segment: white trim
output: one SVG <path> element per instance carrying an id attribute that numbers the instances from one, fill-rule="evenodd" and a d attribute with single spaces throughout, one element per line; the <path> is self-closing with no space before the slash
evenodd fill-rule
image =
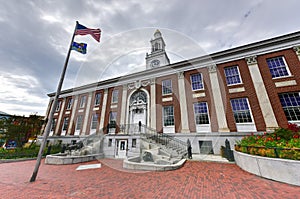
<path id="1" fill-rule="evenodd" d="M 194 73 L 190 75 L 190 80 L 191 84 L 190 83 L 191 87 L 191 90 L 194 91 L 204 91 L 205 89 L 203 80 L 203 76 L 202 73 L 197 72 L 199 73 Z M 193 84 L 191 76 L 192 77 L 194 75 L 198 75 L 196 74 L 200 74 L 201 78 L 202 87 L 204 88 L 200 89 L 193 89 Z"/>

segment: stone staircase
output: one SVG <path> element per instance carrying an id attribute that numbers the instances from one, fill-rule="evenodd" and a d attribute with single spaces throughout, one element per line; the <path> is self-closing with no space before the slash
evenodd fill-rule
<path id="1" fill-rule="evenodd" d="M 150 143 L 148 144 L 154 145 L 160 149 L 160 153 L 170 157 L 171 158 L 185 158 L 187 155 L 187 143 L 184 142 L 170 135 L 162 133 L 157 133 L 156 130 L 150 128 L 143 125 L 144 131 L 141 135 L 141 139 L 145 142 Z"/>

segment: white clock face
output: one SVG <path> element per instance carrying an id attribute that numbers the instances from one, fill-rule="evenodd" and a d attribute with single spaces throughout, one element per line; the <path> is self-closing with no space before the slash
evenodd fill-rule
<path id="1" fill-rule="evenodd" d="M 151 62 L 151 67 L 156 67 L 160 65 L 160 61 L 158 60 L 154 60 L 152 61 Z"/>

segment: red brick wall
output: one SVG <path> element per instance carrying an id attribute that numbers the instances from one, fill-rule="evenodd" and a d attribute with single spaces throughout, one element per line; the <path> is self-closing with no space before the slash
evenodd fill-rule
<path id="1" fill-rule="evenodd" d="M 230 99 L 239 98 L 248 98 L 249 103 L 254 120 L 256 127 L 258 131 L 265 131 L 266 127 L 256 94 L 255 90 L 248 66 L 245 59 L 238 60 L 217 65 L 218 70 L 218 74 L 221 79 L 220 84 L 225 107 L 225 112 L 229 130 L 235 132 L 233 131 L 237 131 L 235 122 L 230 101 Z M 224 70 L 225 67 L 229 67 L 231 66 L 238 66 L 240 74 L 242 80 L 242 84 L 234 85 L 227 86 Z M 245 91 L 241 92 L 229 93 L 229 89 L 236 88 L 240 87 L 244 87 Z"/>
<path id="2" fill-rule="evenodd" d="M 174 108 L 174 114 L 175 128 L 175 132 L 180 132 L 182 128 L 181 125 L 181 120 L 180 107 L 179 100 L 178 81 L 178 77 L 177 73 L 172 75 L 164 76 L 165 77 L 160 77 L 156 79 L 156 119 L 157 117 L 156 123 L 157 131 L 159 132 L 163 132 L 163 121 L 162 116 L 163 106 L 173 106 Z M 162 95 L 162 81 L 167 79 L 171 79 L 172 83 L 172 94 L 168 95 Z M 172 101 L 163 102 L 161 98 L 169 98 L 167 97 L 172 97 Z"/>
<path id="3" fill-rule="evenodd" d="M 257 57 L 258 65 L 268 94 L 275 116 L 280 127 L 287 127 L 288 122 L 286 118 L 279 99 L 278 95 L 279 93 L 300 91 L 300 85 L 299 87 L 300 81 L 300 65 L 299 60 L 295 52 L 291 48 L 286 50 L 280 51 L 263 55 Z M 276 57 L 278 56 L 283 56 L 286 62 L 291 73 L 291 76 L 283 78 L 272 79 L 272 77 L 267 64 L 266 59 Z M 291 80 L 295 80 L 298 84 L 294 86 L 288 86 L 276 88 L 275 83 L 277 82 L 288 81 Z"/>
<path id="4" fill-rule="evenodd" d="M 207 68 L 201 68 L 189 71 L 188 71 L 184 73 L 185 81 L 186 98 L 187 104 L 188 115 L 188 119 L 190 130 L 190 132 L 196 132 L 196 128 L 194 112 L 193 104 L 197 102 L 207 102 L 209 112 L 210 122 L 211 127 L 212 131 L 218 131 L 218 126 L 215 108 L 213 101 L 213 99 L 211 85 L 209 74 Z M 201 73 L 203 78 L 204 90 L 193 91 L 191 86 L 191 82 L 190 77 L 193 74 L 198 74 L 196 73 Z M 201 97 L 193 98 L 193 94 L 197 94 L 198 93 L 205 93 L 205 97 Z"/>

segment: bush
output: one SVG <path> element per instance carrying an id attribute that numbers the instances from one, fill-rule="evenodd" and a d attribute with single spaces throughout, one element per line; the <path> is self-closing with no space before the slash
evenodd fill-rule
<path id="1" fill-rule="evenodd" d="M 33 158 L 37 157 L 40 147 L 39 145 L 33 144 L 28 148 L 18 148 L 7 150 L 6 150 L 2 148 L 0 151 L 0 159 L 9 159 L 28 158 Z M 61 152 L 62 148 L 61 144 L 54 144 L 56 145 L 51 145 L 51 149 L 50 154 L 53 154 Z M 48 151 L 48 147 L 45 147 L 44 151 L 43 152 L 43 156 L 46 156 Z"/>
<path id="2" fill-rule="evenodd" d="M 242 140 L 238 141 L 235 149 L 238 151 L 255 155 L 270 157 L 286 158 L 291 159 L 300 160 L 300 135 L 299 130 L 300 130 L 298 126 L 290 123 L 287 129 L 281 128 L 276 129 L 273 133 L 267 133 L 256 135 L 252 134 L 243 138 Z"/>

